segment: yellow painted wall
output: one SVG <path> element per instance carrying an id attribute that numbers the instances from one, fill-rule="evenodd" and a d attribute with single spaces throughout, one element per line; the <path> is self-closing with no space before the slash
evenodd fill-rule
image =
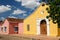
<path id="1" fill-rule="evenodd" d="M 60 28 L 58 28 L 58 36 L 60 36 Z"/>
<path id="2" fill-rule="evenodd" d="M 37 30 L 36 19 L 39 18 L 46 18 L 46 17 L 48 14 L 46 10 L 47 6 L 48 7 L 50 6 L 46 5 L 42 7 L 42 5 L 40 5 L 33 13 L 24 20 L 24 34 L 31 34 L 36 35 L 37 34 Z M 52 23 L 50 20 L 50 36 L 57 36 L 57 25 Z M 31 25 L 30 26 L 30 31 L 27 31 L 27 24 Z M 44 14 L 41 14 L 41 11 L 44 10 Z"/>
<path id="3" fill-rule="evenodd" d="M 52 23 L 52 19 L 50 22 L 50 36 L 57 36 L 58 34 L 58 28 L 57 24 Z"/>

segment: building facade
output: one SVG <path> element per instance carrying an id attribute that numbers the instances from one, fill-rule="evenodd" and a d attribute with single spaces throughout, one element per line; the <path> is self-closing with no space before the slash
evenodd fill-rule
<path id="1" fill-rule="evenodd" d="M 0 34 L 23 34 L 23 19 L 17 19 L 11 18 L 7 18 L 7 20 L 6 18 L 4 22 L 0 27 Z"/>
<path id="2" fill-rule="evenodd" d="M 46 16 L 49 15 L 46 9 L 46 8 L 50 6 L 45 4 L 44 7 L 41 3 L 40 6 L 29 16 L 24 20 L 24 34 L 31 35 L 42 35 L 53 36 L 57 36 L 58 34 L 58 28 L 57 24 L 54 24 L 51 19 L 47 19 Z M 50 20 L 50 21 L 49 22 L 49 20 Z"/>

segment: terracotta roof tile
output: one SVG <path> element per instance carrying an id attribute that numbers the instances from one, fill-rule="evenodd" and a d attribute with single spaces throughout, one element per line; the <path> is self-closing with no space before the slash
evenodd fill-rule
<path id="1" fill-rule="evenodd" d="M 23 22 L 23 19 L 12 18 L 8 18 L 6 19 L 10 22 Z"/>

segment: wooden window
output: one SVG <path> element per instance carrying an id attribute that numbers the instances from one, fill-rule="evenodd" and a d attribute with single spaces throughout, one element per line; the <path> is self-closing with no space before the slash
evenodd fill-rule
<path id="1" fill-rule="evenodd" d="M 30 25 L 28 23 L 27 27 L 27 31 L 30 31 Z"/>
<path id="2" fill-rule="evenodd" d="M 18 27 L 14 27 L 14 31 L 17 32 L 18 32 Z"/>
<path id="3" fill-rule="evenodd" d="M 8 31 L 7 30 L 7 27 L 4 27 L 4 32 Z"/>

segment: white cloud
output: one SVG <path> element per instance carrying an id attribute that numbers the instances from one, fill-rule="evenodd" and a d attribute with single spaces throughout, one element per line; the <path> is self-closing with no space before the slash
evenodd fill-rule
<path id="1" fill-rule="evenodd" d="M 25 6 L 27 8 L 34 8 L 40 5 L 40 3 L 38 2 L 30 1 L 26 3 L 21 4 L 23 5 L 21 6 Z"/>
<path id="2" fill-rule="evenodd" d="M 10 18 L 16 18 L 18 17 L 12 16 L 7 16 Z"/>
<path id="3" fill-rule="evenodd" d="M 4 21 L 6 19 L 3 17 L 1 17 L 0 20 Z"/>
<path id="4" fill-rule="evenodd" d="M 1 19 L 6 19 L 3 17 L 1 17 Z"/>
<path id="5" fill-rule="evenodd" d="M 25 2 L 32 1 L 39 2 L 41 0 L 14 0 L 18 2 L 19 2 L 23 1 L 21 2 Z"/>
<path id="6" fill-rule="evenodd" d="M 21 5 L 26 7 L 27 8 L 34 8 L 40 5 L 39 0 L 20 0 L 19 2 L 23 3 Z M 18 2 L 18 1 L 17 0 L 17 2 Z"/>
<path id="7" fill-rule="evenodd" d="M 27 16 L 27 14 L 23 14 L 23 16 Z"/>
<path id="8" fill-rule="evenodd" d="M 16 0 L 14 1 L 21 2 L 21 0 L 20 0 Z"/>
<path id="9" fill-rule="evenodd" d="M 5 5 L 10 8 L 12 7 L 9 5 Z"/>
<path id="10" fill-rule="evenodd" d="M 15 10 L 14 10 L 13 14 L 19 15 L 18 14 L 26 13 L 27 12 L 19 9 Z"/>
<path id="11" fill-rule="evenodd" d="M 5 12 L 9 10 L 11 10 L 11 6 L 9 5 L 3 6 L 5 5 L 1 5 L 0 8 L 0 13 Z"/>

